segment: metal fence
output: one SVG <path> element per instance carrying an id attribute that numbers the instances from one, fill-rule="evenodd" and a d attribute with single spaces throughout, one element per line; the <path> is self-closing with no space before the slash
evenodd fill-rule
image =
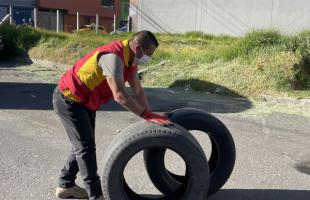
<path id="1" fill-rule="evenodd" d="M 55 32 L 64 31 L 64 19 L 65 15 L 64 11 L 60 10 L 39 10 L 36 8 L 26 8 L 31 10 L 31 16 L 27 19 L 19 19 L 18 24 L 25 25 L 30 25 L 36 28 L 38 27 L 57 31 Z M 5 16 L 0 23 L 3 24 L 6 20 L 11 24 L 17 23 L 13 19 L 14 13 L 19 12 L 18 9 L 12 6 L 7 7 L 9 8 L 4 7 L 0 7 L 0 17 Z M 89 24 L 90 25 L 85 25 L 87 29 L 91 26 L 98 35 L 100 29 L 99 22 L 100 18 L 98 14 L 94 14 L 95 19 L 95 23 L 93 25 Z M 79 12 L 77 12 L 75 22 L 76 20 L 76 29 L 77 33 L 81 29 L 80 18 L 81 18 Z M 124 31 L 124 27 L 119 31 L 125 32 L 129 32 L 131 28 L 131 19 L 128 15 L 128 22 Z M 117 19 L 114 13 L 113 24 L 113 32 L 117 32 Z"/>

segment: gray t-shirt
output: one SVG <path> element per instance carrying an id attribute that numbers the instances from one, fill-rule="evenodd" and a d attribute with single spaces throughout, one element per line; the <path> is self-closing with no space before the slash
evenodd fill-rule
<path id="1" fill-rule="evenodd" d="M 98 62 L 98 66 L 102 68 L 103 72 L 104 75 L 108 77 L 121 78 L 123 77 L 123 73 L 124 67 L 122 60 L 115 54 L 111 53 L 107 54 L 104 54 L 100 56 Z"/>

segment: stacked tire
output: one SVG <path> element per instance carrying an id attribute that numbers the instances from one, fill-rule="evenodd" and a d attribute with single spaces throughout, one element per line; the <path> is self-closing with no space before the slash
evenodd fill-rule
<path id="1" fill-rule="evenodd" d="M 183 108 L 168 113 L 169 117 L 174 124 L 167 126 L 162 126 L 154 123 L 144 122 L 140 122 L 125 129 L 113 139 L 104 157 L 102 183 L 104 200 L 150 200 L 155 198 L 143 197 L 133 191 L 128 185 L 124 177 L 124 170 L 129 160 L 139 152 L 143 151 L 145 165 L 150 178 L 156 188 L 164 195 L 156 199 L 167 200 L 204 200 L 209 196 L 215 193 L 225 184 L 233 170 L 235 159 L 235 147 L 233 139 L 229 131 L 221 121 L 204 111 L 198 109 L 188 108 Z M 165 167 L 165 152 L 168 149 L 176 153 L 184 160 L 186 167 L 186 171 L 185 176 L 178 176 L 168 171 Z M 198 130 L 208 135 L 210 139 L 212 148 L 211 156 L 208 161 L 204 152 L 200 145 L 193 135 L 188 131 Z"/>

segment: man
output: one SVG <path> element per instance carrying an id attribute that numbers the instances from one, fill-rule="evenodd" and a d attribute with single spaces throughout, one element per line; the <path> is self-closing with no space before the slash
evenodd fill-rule
<path id="1" fill-rule="evenodd" d="M 129 111 L 143 118 L 148 121 L 163 124 L 171 123 L 165 115 L 157 114 L 152 112 L 140 82 L 137 72 L 137 65 L 148 63 L 151 57 L 158 46 L 158 42 L 154 35 L 148 31 L 142 31 L 135 34 L 130 40 L 118 41 L 99 47 L 81 59 L 77 61 L 75 65 L 62 76 L 53 94 L 53 103 L 54 109 L 60 118 L 65 128 L 72 146 L 72 150 L 61 172 L 59 179 L 59 185 L 56 189 L 56 196 L 60 198 L 88 198 L 92 200 L 103 200 L 100 178 L 97 173 L 97 169 L 95 139 L 95 121 L 96 111 L 104 104 L 113 99 Z M 84 182 L 86 189 L 81 188 L 75 184 L 76 175 L 79 171 Z M 125 91 L 125 81 L 129 83 L 134 95 L 130 97 Z"/>

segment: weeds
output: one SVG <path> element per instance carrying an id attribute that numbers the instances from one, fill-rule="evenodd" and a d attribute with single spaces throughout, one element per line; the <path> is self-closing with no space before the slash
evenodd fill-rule
<path id="1" fill-rule="evenodd" d="M 284 35 L 276 30 L 255 30 L 240 38 L 225 36 L 216 36 L 199 32 L 191 32 L 184 34 L 156 34 L 160 44 L 152 59 L 151 66 L 165 60 L 172 60 L 171 65 L 147 72 L 144 76 L 143 83 L 148 86 L 161 87 L 183 87 L 187 85 L 192 85 L 192 89 L 201 91 L 216 92 L 215 86 L 221 86 L 226 89 L 223 93 L 236 96 L 258 97 L 264 94 L 277 94 L 308 97 L 310 87 L 310 30 L 293 35 Z M 78 59 L 97 47 L 115 40 L 121 40 L 130 38 L 132 33 L 109 35 L 97 35 L 93 33 L 79 33 L 71 34 L 54 32 L 26 27 L 15 27 L 7 25 L 0 28 L 0 34 L 4 43 L 4 48 L 0 53 L 1 58 L 7 57 L 22 56 L 28 53 L 31 57 L 44 59 L 68 64 L 72 64 Z"/>

